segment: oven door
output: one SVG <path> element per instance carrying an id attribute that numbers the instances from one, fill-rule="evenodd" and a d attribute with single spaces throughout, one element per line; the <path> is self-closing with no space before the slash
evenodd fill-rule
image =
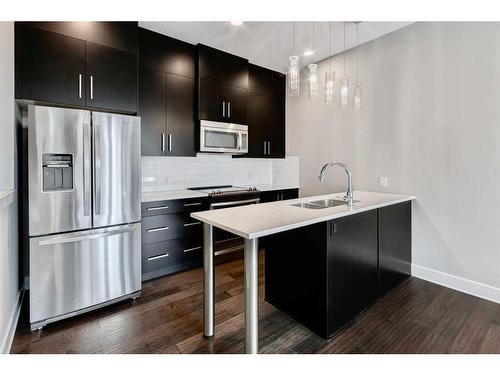
<path id="1" fill-rule="evenodd" d="M 200 122 L 200 152 L 216 152 L 236 154 L 248 153 L 248 127 L 244 125 L 219 123 L 204 120 Z"/>
<path id="2" fill-rule="evenodd" d="M 216 256 L 226 254 L 240 250 L 241 250 L 243 243 L 243 239 L 236 235 L 218 228 L 214 227 L 213 230 L 213 237 L 215 253 Z M 209 205 L 211 210 L 234 207 L 259 203 L 260 199 L 259 197 L 255 197 L 251 198 L 230 201 L 213 202 Z"/>

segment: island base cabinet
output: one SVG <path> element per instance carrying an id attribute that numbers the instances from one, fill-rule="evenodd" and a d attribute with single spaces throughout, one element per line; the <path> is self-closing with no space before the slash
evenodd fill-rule
<path id="1" fill-rule="evenodd" d="M 376 210 L 371 210 L 265 237 L 265 300 L 272 304 L 323 338 L 330 339 L 341 329 L 350 323 L 361 313 L 376 302 L 380 296 L 395 288 L 410 275 L 409 269 L 411 262 L 411 203 L 403 203 Z"/>
<path id="2" fill-rule="evenodd" d="M 412 259 L 411 248 L 411 201 L 398 204 L 382 208 L 378 210 L 379 230 L 379 262 L 380 276 L 379 287 L 381 296 L 387 293 L 411 276 L 411 263 Z"/>

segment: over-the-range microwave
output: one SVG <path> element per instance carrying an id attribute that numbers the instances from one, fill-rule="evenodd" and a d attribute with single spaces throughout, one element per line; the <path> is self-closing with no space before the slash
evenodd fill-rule
<path id="1" fill-rule="evenodd" d="M 243 154 L 248 153 L 248 126 L 244 125 L 201 120 L 200 123 L 200 152 L 212 152 L 236 154 Z"/>

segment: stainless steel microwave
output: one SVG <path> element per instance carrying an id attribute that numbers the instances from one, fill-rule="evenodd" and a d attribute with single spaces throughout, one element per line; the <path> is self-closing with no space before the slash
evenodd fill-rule
<path id="1" fill-rule="evenodd" d="M 248 126 L 244 125 L 201 120 L 200 123 L 200 152 L 212 152 L 238 154 L 243 154 L 248 153 Z"/>

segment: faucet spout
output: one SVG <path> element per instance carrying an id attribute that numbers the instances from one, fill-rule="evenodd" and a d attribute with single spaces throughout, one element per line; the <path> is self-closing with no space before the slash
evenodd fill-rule
<path id="1" fill-rule="evenodd" d="M 346 195 L 343 199 L 349 204 L 347 205 L 352 206 L 354 199 L 353 200 L 352 181 L 352 174 L 349 168 L 345 163 L 339 162 L 329 162 L 323 166 L 318 177 L 319 181 L 323 182 L 325 171 L 331 167 L 338 166 L 342 168 L 343 168 L 347 175 L 347 191 Z"/>

